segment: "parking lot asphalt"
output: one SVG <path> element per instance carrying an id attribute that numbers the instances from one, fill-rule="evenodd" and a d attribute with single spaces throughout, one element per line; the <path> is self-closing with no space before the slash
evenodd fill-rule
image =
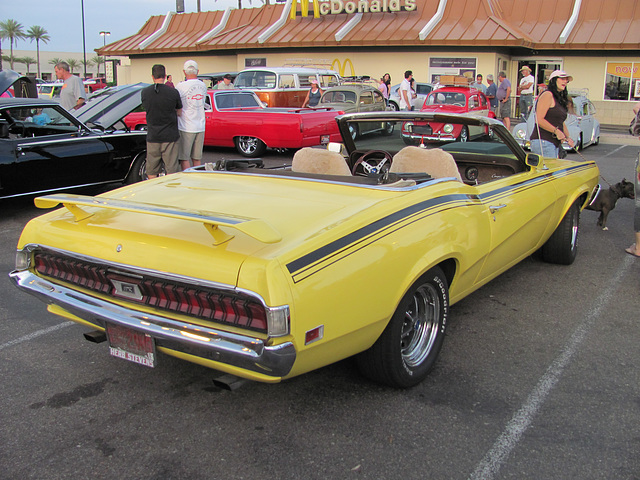
<path id="1" fill-rule="evenodd" d="M 150 369 L 109 356 L 106 345 L 91 344 L 81 337 L 86 328 L 47 313 L 44 305 L 14 288 L 6 275 L 13 269 L 15 247 L 23 225 L 41 212 L 27 199 L 0 203 L 0 378 L 0 479 L 251 479 L 255 478 L 292 479 L 640 479 L 640 348 L 640 261 L 623 251 L 633 240 L 633 202 L 622 198 L 608 218 L 608 232 L 596 227 L 597 212 L 582 212 L 578 258 L 572 266 L 548 265 L 532 256 L 452 307 L 448 335 L 435 369 L 425 382 L 410 390 L 393 390 L 361 379 L 350 359 L 276 385 L 249 383 L 232 392 L 220 389 L 211 382 L 216 372 L 163 355 L 157 368 Z M 640 142 L 630 136 L 631 144 L 607 143 L 603 134 L 600 145 L 586 148 L 581 155 L 596 160 L 607 184 L 631 177 Z M 239 157 L 233 150 L 206 149 L 205 161 Z M 290 162 L 292 155 L 269 152 L 264 158 L 272 165 Z M 353 295 L 367 295 L 384 285 L 353 285 Z M 568 158 L 581 161 L 576 153 Z"/>

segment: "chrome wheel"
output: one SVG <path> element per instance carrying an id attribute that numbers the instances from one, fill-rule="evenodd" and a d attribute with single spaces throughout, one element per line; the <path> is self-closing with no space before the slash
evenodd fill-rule
<path id="1" fill-rule="evenodd" d="M 259 139 L 255 137 L 245 136 L 240 136 L 235 139 L 236 143 L 236 147 L 239 152 L 244 156 L 249 157 L 257 157 L 263 154 L 266 150 L 266 145 Z"/>
<path id="2" fill-rule="evenodd" d="M 407 366 L 413 368 L 422 364 L 432 349 L 438 332 L 438 319 L 440 318 L 442 306 L 437 292 L 433 285 L 425 284 L 414 292 L 412 301 L 405 312 L 400 341 L 402 358 Z"/>
<path id="3" fill-rule="evenodd" d="M 460 134 L 457 140 L 457 141 L 462 142 L 467 142 L 469 139 L 469 131 L 467 125 L 463 126 Z"/>
<path id="4" fill-rule="evenodd" d="M 385 330 L 373 346 L 356 357 L 359 369 L 366 376 L 374 380 L 394 387 L 405 388 L 418 384 L 425 378 L 433 367 L 443 343 L 447 323 L 449 299 L 447 278 L 439 267 L 433 267 L 418 280 L 403 297 Z"/>

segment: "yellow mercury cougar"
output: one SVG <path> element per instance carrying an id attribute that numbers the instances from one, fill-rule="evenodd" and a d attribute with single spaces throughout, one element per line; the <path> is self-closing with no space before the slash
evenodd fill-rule
<path id="1" fill-rule="evenodd" d="M 164 353 L 223 372 L 228 377 L 275 383 L 357 354 L 357 367 L 370 379 L 395 387 L 408 388 L 422 381 L 433 366 L 443 344 L 450 306 L 536 251 L 546 261 L 569 265 L 576 257 L 580 214 L 598 185 L 599 170 L 594 162 L 551 159 L 525 153 L 501 123 L 488 118 L 428 113 L 384 111 L 337 116 L 344 143 L 297 150 L 290 166 L 266 169 L 260 160 L 222 161 L 117 189 L 94 197 L 65 194 L 37 197 L 36 206 L 56 209 L 29 222 L 20 237 L 15 269 L 10 275 L 17 287 L 45 302 L 49 312 L 88 326 L 87 339 L 107 343 L 111 355 L 153 367 Z M 438 145 L 424 142 L 425 125 L 435 122 L 483 129 L 485 133 L 471 141 Z"/>

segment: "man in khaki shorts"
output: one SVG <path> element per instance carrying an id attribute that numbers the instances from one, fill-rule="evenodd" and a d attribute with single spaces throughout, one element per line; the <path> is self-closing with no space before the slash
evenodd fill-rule
<path id="1" fill-rule="evenodd" d="M 164 169 L 167 174 L 175 173 L 180 171 L 178 163 L 178 142 L 179 138 L 178 125 L 178 117 L 181 113 L 182 105 L 178 92 L 173 88 L 165 85 L 166 71 L 164 65 L 157 64 L 152 67 L 153 85 L 142 90 L 141 95 L 143 108 L 146 112 L 147 128 L 147 149 L 146 170 L 148 178 L 156 178 L 161 172 L 164 163 Z"/>
<path id="2" fill-rule="evenodd" d="M 182 115 L 178 118 L 178 126 L 180 133 L 180 143 L 179 155 L 180 165 L 183 170 L 193 166 L 201 165 L 205 127 L 205 109 L 210 106 L 206 103 L 207 89 L 204 83 L 197 78 L 198 66 L 194 60 L 189 60 L 184 63 L 183 71 L 186 79 L 179 83 L 176 87 L 183 105 Z"/>

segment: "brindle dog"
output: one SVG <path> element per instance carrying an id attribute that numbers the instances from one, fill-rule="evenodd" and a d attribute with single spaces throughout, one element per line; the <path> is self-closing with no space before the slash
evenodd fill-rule
<path id="1" fill-rule="evenodd" d="M 608 230 L 606 223 L 608 215 L 615 207 L 616 203 L 619 198 L 628 198 L 633 199 L 635 198 L 634 189 L 634 184 L 623 179 L 622 181 L 612 186 L 607 190 L 600 190 L 596 198 L 585 208 L 588 210 L 600 211 L 597 223 L 603 230 Z"/>

